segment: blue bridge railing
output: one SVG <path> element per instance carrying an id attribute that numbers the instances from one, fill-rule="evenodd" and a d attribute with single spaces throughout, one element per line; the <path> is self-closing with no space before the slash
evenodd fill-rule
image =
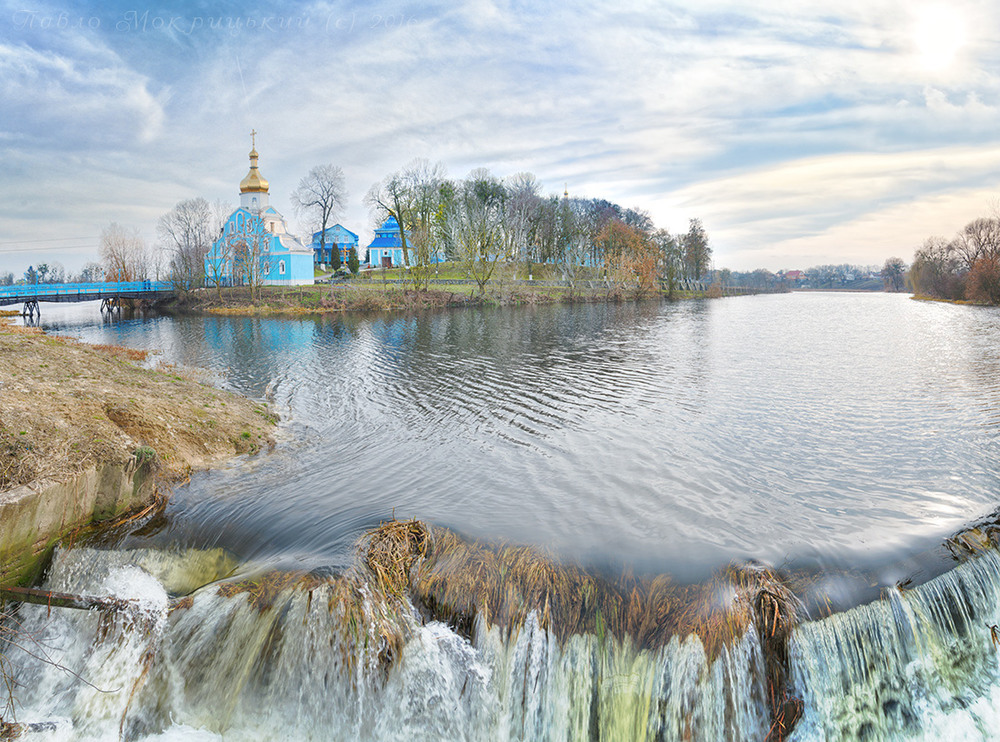
<path id="1" fill-rule="evenodd" d="M 173 286 L 170 282 L 156 281 L 134 281 L 132 282 L 109 282 L 19 285 L 0 287 L 0 304 L 18 303 L 24 301 L 82 301 L 99 299 L 109 297 L 137 297 L 147 294 L 154 294 L 173 291 Z"/>

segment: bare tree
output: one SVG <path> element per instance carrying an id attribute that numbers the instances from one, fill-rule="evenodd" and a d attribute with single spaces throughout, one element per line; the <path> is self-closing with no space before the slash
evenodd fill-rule
<path id="1" fill-rule="evenodd" d="M 906 266 L 902 259 L 895 257 L 891 257 L 886 260 L 881 271 L 884 287 L 886 291 L 895 292 L 899 292 L 903 290 L 905 283 Z"/>
<path id="2" fill-rule="evenodd" d="M 210 207 L 209 221 L 210 230 L 214 238 L 204 261 L 204 269 L 206 277 L 216 288 L 217 297 L 221 300 L 223 286 L 227 281 L 232 283 L 235 276 L 234 254 L 233 250 L 234 242 L 226 233 L 226 226 L 234 210 L 232 206 L 220 200 L 216 200 Z"/>
<path id="3" fill-rule="evenodd" d="M 991 259 L 1000 257 L 1000 219 L 994 218 L 978 218 L 968 223 L 951 242 L 951 248 L 967 270 L 971 269 L 981 258 Z"/>
<path id="4" fill-rule="evenodd" d="M 505 226 L 510 240 L 511 254 L 506 258 L 526 264 L 531 261 L 531 247 L 534 242 L 534 232 L 538 226 L 541 201 L 539 194 L 539 186 L 534 175 L 530 173 L 517 173 L 506 180 L 507 200 L 505 212 Z"/>
<path id="5" fill-rule="evenodd" d="M 607 221 L 598 236 L 597 243 L 604 259 L 605 275 L 618 292 L 633 287 L 638 298 L 654 291 L 657 275 L 657 264 L 656 253 L 646 233 L 641 229 L 629 225 L 616 217 Z"/>
<path id="6" fill-rule="evenodd" d="M 476 282 L 481 295 L 485 293 L 485 288 L 501 258 L 507 254 L 509 243 L 504 221 L 506 193 L 502 183 L 484 169 L 476 169 L 459 185 L 449 222 L 452 237 L 467 267 L 468 272 Z"/>
<path id="7" fill-rule="evenodd" d="M 446 237 L 441 216 L 442 205 L 450 193 L 450 185 L 446 179 L 444 168 L 440 163 L 432 164 L 423 158 L 413 161 L 402 170 L 386 177 L 381 183 L 373 185 L 364 199 L 380 224 L 390 217 L 396 219 L 404 264 L 408 275 L 416 286 L 425 286 L 429 280 L 432 255 L 436 253 L 439 241 Z"/>
<path id="8" fill-rule="evenodd" d="M 411 230 L 415 259 L 411 272 L 415 286 L 424 289 L 428 288 L 434 261 L 448 238 L 443 219 L 444 210 L 453 198 L 454 186 L 447 180 L 444 166 L 440 163 L 431 163 L 425 159 L 416 159 L 410 163 L 404 171 L 404 177 L 412 192 L 412 205 L 407 225 Z"/>
<path id="9" fill-rule="evenodd" d="M 684 256 L 682 243 L 665 229 L 657 229 L 652 236 L 652 242 L 658 253 L 660 280 L 666 283 L 668 298 L 673 299 L 680 279 L 684 270 Z"/>
<path id="10" fill-rule="evenodd" d="M 347 192 L 344 174 L 340 167 L 329 164 L 314 166 L 306 176 L 301 179 L 297 188 L 290 196 L 297 214 L 305 220 L 311 232 L 314 227 L 320 232 L 321 259 L 326 246 L 326 231 L 343 211 L 347 200 Z M 340 267 L 339 247 L 331 250 L 331 264 L 335 269 Z"/>
<path id="11" fill-rule="evenodd" d="M 270 269 L 268 251 L 269 239 L 259 213 L 248 216 L 239 228 L 234 221 L 230 229 L 224 233 L 217 246 L 222 252 L 228 256 L 232 279 L 234 285 L 245 283 L 249 286 L 252 302 L 260 301 L 264 280 Z"/>
<path id="12" fill-rule="evenodd" d="M 689 229 L 682 239 L 684 249 L 685 263 L 688 277 L 694 280 L 699 280 L 708 268 L 711 257 L 711 249 L 709 245 L 708 237 L 700 219 L 689 219 Z"/>
<path id="13" fill-rule="evenodd" d="M 939 236 L 933 236 L 926 239 L 923 245 L 915 251 L 914 258 L 909 271 L 909 280 L 914 293 L 949 299 L 964 299 L 964 270 L 961 259 L 955 254 L 952 243 Z"/>
<path id="14" fill-rule="evenodd" d="M 102 282 L 104 279 L 104 274 L 102 266 L 98 263 L 94 262 L 88 262 L 83 267 L 80 272 L 75 278 L 75 282 L 84 283 Z"/>
<path id="15" fill-rule="evenodd" d="M 169 276 L 176 289 L 191 289 L 203 285 L 205 273 L 205 257 L 211 246 L 215 236 L 214 221 L 210 205 L 203 197 L 180 201 L 171 211 L 161 216 L 157 226 L 158 236 L 169 253 Z"/>
<path id="16" fill-rule="evenodd" d="M 206 273 L 216 288 L 217 297 L 221 300 L 221 290 L 224 283 L 228 280 L 233 283 L 235 268 L 233 260 L 234 252 L 234 241 L 228 236 L 223 233 L 213 245 L 206 261 Z"/>
<path id="17" fill-rule="evenodd" d="M 49 272 L 47 280 L 48 283 L 65 283 L 67 278 L 66 270 L 62 263 L 55 261 L 49 264 Z"/>
<path id="18" fill-rule="evenodd" d="M 147 279 L 149 274 L 149 257 L 145 241 L 137 228 L 128 228 L 113 222 L 101 232 L 99 251 L 106 281 L 135 281 Z"/>
<path id="19" fill-rule="evenodd" d="M 377 222 L 382 223 L 390 217 L 397 221 L 404 265 L 408 269 L 410 265 L 408 240 L 405 225 L 410 213 L 413 195 L 402 173 L 398 172 L 388 176 L 380 183 L 374 184 L 369 190 L 365 197 L 365 202 L 374 213 Z"/>

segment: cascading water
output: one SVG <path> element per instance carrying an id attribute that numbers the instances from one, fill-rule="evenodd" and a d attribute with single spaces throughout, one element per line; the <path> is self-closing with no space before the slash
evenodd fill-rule
<path id="1" fill-rule="evenodd" d="M 118 617 L 24 605 L 18 615 L 29 648 L 44 648 L 47 663 L 15 649 L 10 655 L 18 671 L 19 722 L 56 722 L 56 730 L 28 733 L 28 739 L 81 740 L 125 739 L 218 739 L 417 740 L 763 739 L 768 726 L 759 642 L 751 629 L 709 663 L 697 636 L 649 650 L 608 636 L 576 635 L 563 642 L 541 627 L 535 613 L 530 613 L 520 630 L 507 634 L 477 621 L 471 642 L 437 621 L 423 623 L 408 602 L 389 605 L 336 577 L 314 585 L 288 584 L 263 599 L 251 580 L 234 593 L 211 584 L 169 610 L 166 587 L 140 567 L 122 568 L 123 553 L 81 548 L 59 552 L 46 587 L 53 590 L 111 594 L 137 601 L 137 611 Z M 177 578 L 184 555 L 146 553 L 142 561 L 155 572 Z"/>
<path id="2" fill-rule="evenodd" d="M 990 549 L 953 570 L 909 591 L 890 590 L 886 599 L 817 621 L 803 623 L 794 633 L 791 645 L 793 687 L 805 699 L 805 710 L 793 740 L 891 740 L 902 739 L 973 740 L 1000 740 L 1000 671 L 997 626 L 1000 621 L 1000 555 Z"/>
<path id="3" fill-rule="evenodd" d="M 665 646 L 645 649 L 630 639 L 590 633 L 558 638 L 531 611 L 518 629 L 506 631 L 478 617 L 467 639 L 440 622 L 424 620 L 408 600 L 387 600 L 363 581 L 290 575 L 278 580 L 264 576 L 219 583 L 234 567 L 221 552 L 108 551 L 80 548 L 58 551 L 46 588 L 127 599 L 133 608 L 111 614 L 22 605 L 18 613 L 20 647 L 5 650 L 17 669 L 18 721 L 37 724 L 24 737 L 33 740 L 216 740 L 220 739 L 387 740 L 764 740 L 770 729 L 762 645 L 751 627 L 708 659 L 698 636 L 672 637 Z M 990 550 L 915 589 L 889 591 L 884 599 L 819 620 L 801 622 L 790 637 L 790 691 L 805 704 L 789 740 L 1000 739 L 1000 628 L 1000 554 Z M 206 585 L 187 597 L 169 599 L 199 584 Z"/>

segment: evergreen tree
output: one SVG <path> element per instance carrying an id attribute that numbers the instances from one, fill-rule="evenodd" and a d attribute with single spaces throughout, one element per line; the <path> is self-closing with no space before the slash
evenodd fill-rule
<path id="1" fill-rule="evenodd" d="M 349 251 L 348 260 L 348 267 L 352 274 L 357 275 L 359 271 L 360 264 L 356 248 L 351 247 Z"/>

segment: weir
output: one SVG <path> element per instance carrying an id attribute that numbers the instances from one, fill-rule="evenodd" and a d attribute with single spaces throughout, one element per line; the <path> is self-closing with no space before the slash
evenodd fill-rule
<path id="1" fill-rule="evenodd" d="M 821 620 L 802 620 L 788 636 L 788 699 L 801 699 L 798 722 L 777 730 L 767 642 L 759 620 L 708 651 L 698 633 L 678 634 L 657 645 L 612 633 L 605 623 L 590 631 L 562 634 L 555 613 L 532 609 L 514 623 L 499 622 L 482 609 L 463 627 L 436 620 L 413 592 L 422 564 L 413 565 L 410 591 L 396 595 L 362 562 L 342 576 L 325 577 L 275 572 L 233 578 L 234 562 L 221 551 L 110 551 L 81 547 L 57 552 L 45 589 L 108 596 L 130 606 L 114 615 L 23 605 L 16 614 L 18 640 L 3 650 L 17 670 L 18 721 L 29 725 L 25 738 L 57 739 L 189 739 L 482 740 L 879 740 L 996 738 L 1000 690 L 996 625 L 1000 622 L 1000 556 L 990 549 L 923 585 Z"/>

